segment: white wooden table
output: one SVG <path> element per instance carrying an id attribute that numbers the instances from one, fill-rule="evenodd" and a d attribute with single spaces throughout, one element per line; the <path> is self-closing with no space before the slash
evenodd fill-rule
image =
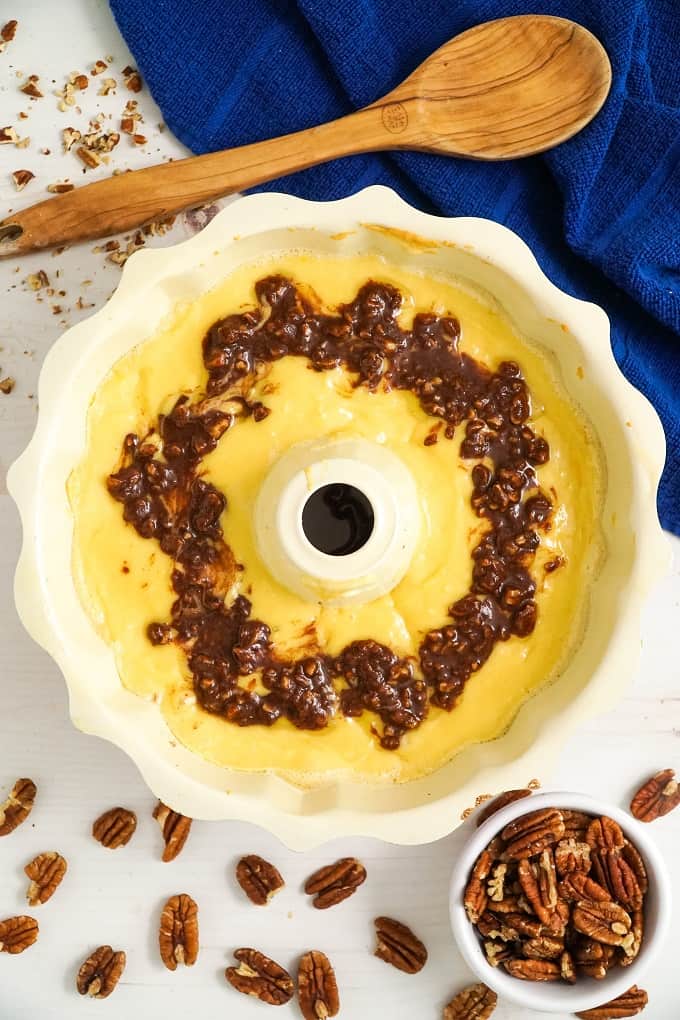
<path id="1" fill-rule="evenodd" d="M 0 1020 L 65 1020 L 100 1017 L 170 1020 L 186 1016 L 264 1018 L 267 1008 L 230 990 L 222 975 L 233 947 L 255 945 L 288 967 L 308 948 L 325 949 L 336 967 L 342 998 L 341 1016 L 359 1020 L 382 1016 L 398 1020 L 438 1018 L 443 1004 L 470 979 L 452 943 L 446 914 L 449 869 L 465 832 L 460 831 L 434 845 L 404 849 L 364 839 L 349 839 L 301 856 L 288 851 L 268 834 L 247 824 L 196 824 L 183 854 L 173 864 L 160 863 L 160 835 L 150 813 L 155 803 L 130 761 L 111 745 L 79 734 L 70 724 L 64 685 L 54 665 L 23 632 L 13 607 L 12 578 L 20 541 L 17 513 L 5 490 L 5 470 L 30 437 L 36 417 L 36 384 L 42 357 L 64 327 L 91 311 L 75 307 L 78 297 L 98 308 L 117 284 L 119 269 L 88 243 L 56 256 L 48 254 L 0 263 L 0 375 L 17 379 L 13 393 L 0 396 L 0 629 L 2 693 L 0 716 L 0 795 L 18 776 L 31 775 L 40 790 L 31 820 L 0 844 L 0 919 L 25 909 L 23 865 L 37 852 L 58 848 L 70 862 L 67 877 L 52 901 L 34 910 L 42 929 L 37 945 L 19 957 L 0 956 Z M 81 166 L 72 154 L 61 154 L 60 129 L 67 126 L 83 127 L 98 110 L 112 113 L 111 131 L 131 94 L 123 90 L 120 70 L 131 60 L 103 0 L 63 0 L 58 6 L 35 0 L 0 0 L 0 25 L 13 16 L 20 22 L 16 38 L 0 56 L 0 127 L 10 123 L 31 140 L 27 149 L 0 146 L 0 211 L 46 198 L 46 184 L 68 177 L 81 181 Z M 675 569 L 652 598 L 644 616 L 642 662 L 634 686 L 616 709 L 581 731 L 564 750 L 556 776 L 542 777 L 544 785 L 581 790 L 625 804 L 638 781 L 660 767 L 680 766 L 680 661 L 674 645 L 680 619 L 680 541 L 673 539 Z M 156 943 L 159 910 L 167 895 L 189 891 L 200 907 L 201 949 L 197 966 L 170 974 L 159 962 Z M 316 867 L 345 854 L 357 855 L 368 865 L 369 881 L 352 899 L 326 913 L 313 910 L 300 891 L 301 880 Z M 410 978 L 373 958 L 372 918 L 383 912 L 409 922 L 429 947 L 430 961 L 420 974 Z M 128 966 L 114 997 L 102 1002 L 80 999 L 73 988 L 77 965 L 101 942 L 127 950 Z M 288 886 L 265 910 L 249 905 L 232 879 L 234 861 L 244 852 L 257 852 L 278 864 Z M 680 942 L 680 908 L 665 951 L 644 983 L 650 993 L 649 1020 L 677 1020 L 680 1008 L 677 948 Z M 114 153 L 112 167 L 135 167 L 184 152 L 168 132 L 159 132 L 160 115 L 145 89 L 139 98 L 148 145 L 136 149 L 124 138 Z M 90 836 L 91 822 L 101 811 L 120 802 L 139 814 L 138 831 L 129 846 L 116 852 L 104 851 Z M 114 65 L 80 97 L 83 114 L 59 112 L 52 90 L 62 86 L 69 71 L 88 71 L 96 59 L 114 55 Z M 680 831 L 680 811 L 655 825 L 654 833 L 675 874 Z M 46 98 L 32 102 L 20 93 L 16 71 L 40 75 Z M 62 296 L 30 291 L 24 279 L 42 268 Z M 21 167 L 32 170 L 37 178 L 18 196 L 8 174 Z M 166 245 L 184 237 L 191 229 L 181 217 L 172 232 L 149 243 Z M 115 96 L 97 97 L 99 82 L 108 75 L 120 82 Z M 497 1020 L 521 1020 L 524 1011 L 501 1003 Z M 281 1008 L 276 1017 L 299 1016 L 293 1005 Z M 680 877 L 674 891 L 680 907 Z"/>

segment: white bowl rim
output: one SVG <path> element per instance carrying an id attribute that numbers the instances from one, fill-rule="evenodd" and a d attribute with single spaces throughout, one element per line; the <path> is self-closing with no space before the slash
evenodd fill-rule
<path id="1" fill-rule="evenodd" d="M 582 793 L 565 791 L 545 791 L 513 802 L 495 813 L 472 833 L 458 854 L 452 873 L 449 892 L 449 914 L 455 942 L 466 963 L 479 979 L 504 999 L 527 1008 L 546 1012 L 583 1011 L 610 1001 L 637 984 L 660 950 L 668 934 L 672 912 L 672 884 L 668 867 L 647 826 L 616 805 Z M 597 816 L 607 815 L 619 824 L 627 837 L 639 850 L 646 864 L 650 885 L 655 899 L 656 919 L 651 930 L 644 929 L 643 951 L 629 967 L 612 970 L 603 980 L 571 985 L 564 983 L 532 983 L 513 978 L 500 968 L 494 968 L 486 962 L 476 933 L 466 914 L 463 904 L 463 896 L 470 872 L 479 854 L 508 823 L 525 814 L 549 807 L 578 810 Z M 474 814 L 469 823 L 474 826 Z"/>
<path id="2" fill-rule="evenodd" d="M 67 330 L 48 353 L 41 372 L 38 392 L 40 413 L 33 438 L 8 472 L 7 486 L 21 513 L 23 542 L 15 579 L 15 603 L 26 629 L 59 665 L 68 685 L 71 716 L 79 729 L 101 736 L 124 750 L 135 762 L 153 792 L 178 810 L 197 818 L 247 820 L 266 827 L 293 849 L 307 849 L 339 836 L 367 835 L 402 844 L 428 843 L 449 833 L 459 822 L 461 812 L 481 790 L 497 790 L 500 784 L 521 785 L 537 774 L 544 780 L 554 766 L 559 750 L 578 724 L 611 706 L 620 696 L 623 677 L 629 679 L 640 655 L 639 612 L 649 590 L 668 570 L 670 550 L 656 516 L 656 490 L 663 465 L 665 444 L 661 424 L 649 401 L 627 381 L 614 362 L 609 339 L 609 321 L 601 308 L 563 292 L 545 276 L 528 246 L 512 230 L 492 221 L 474 217 L 444 218 L 415 210 L 387 187 L 374 186 L 335 202 L 311 202 L 282 194 L 264 193 L 242 197 L 220 212 L 204 230 L 180 245 L 137 252 L 127 262 L 118 288 L 103 309 Z M 234 772 L 226 769 L 218 784 L 209 785 L 184 768 L 180 749 L 160 753 L 147 738 L 143 721 L 118 718 L 117 709 L 94 698 L 75 654 L 62 639 L 58 598 L 52 588 L 58 581 L 41 570 L 39 481 L 43 462 L 53 453 L 51 435 L 57 425 L 63 382 L 99 325 L 104 331 L 137 289 L 153 285 L 180 266 L 193 265 L 233 240 L 275 229 L 313 229 L 332 235 L 337 229 L 364 228 L 375 224 L 472 251 L 476 259 L 496 265 L 537 305 L 582 337 L 587 336 L 590 370 L 610 407 L 625 408 L 638 429 L 620 429 L 621 456 L 626 458 L 635 482 L 624 516 L 631 521 L 635 542 L 628 583 L 619 600 L 617 620 L 608 646 L 582 691 L 541 726 L 532 743 L 507 755 L 502 764 L 487 758 L 465 782 L 436 796 L 424 789 L 417 802 L 388 808 L 391 787 L 381 786 L 380 802 L 357 803 L 356 784 L 339 779 L 333 798 L 316 796 L 317 789 L 299 790 L 271 772 L 240 789 L 233 789 Z"/>

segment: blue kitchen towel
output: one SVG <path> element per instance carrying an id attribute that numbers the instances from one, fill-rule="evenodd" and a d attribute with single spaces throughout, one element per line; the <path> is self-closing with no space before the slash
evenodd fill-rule
<path id="1" fill-rule="evenodd" d="M 417 153 L 368 154 L 336 161 L 263 186 L 263 190 L 283 190 L 312 199 L 335 199 L 377 182 L 391 186 L 409 202 L 431 213 L 484 216 L 506 224 L 527 241 L 547 274 L 563 289 L 604 306 L 612 322 L 614 353 L 624 373 L 655 405 L 665 425 L 669 453 L 659 495 L 659 512 L 664 526 L 680 534 L 680 2 L 671 0 L 544 0 L 539 10 L 580 21 L 604 43 L 613 67 L 613 89 L 602 111 L 580 135 L 542 157 L 491 165 Z M 114 15 L 171 130 L 196 153 L 234 146 L 300 129 L 345 114 L 382 96 L 445 40 L 484 20 L 532 11 L 522 0 L 239 0 L 110 0 Z"/>

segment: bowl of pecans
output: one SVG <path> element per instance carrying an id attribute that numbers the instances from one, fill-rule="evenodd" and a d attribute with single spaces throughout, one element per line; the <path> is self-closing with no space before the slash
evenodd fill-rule
<path id="1" fill-rule="evenodd" d="M 637 1015 L 647 1003 L 647 995 L 637 984 L 665 939 L 671 915 L 670 879 L 664 861 L 644 826 L 619 808 L 578 793 L 545 793 L 531 797 L 531 811 L 524 795 L 530 791 L 512 791 L 497 798 L 477 815 L 477 827 L 456 861 L 450 889 L 450 914 L 453 933 L 462 956 L 481 981 L 497 995 L 524 1007 L 547 1012 L 571 1012 L 590 1020 L 602 1017 Z M 604 1004 L 614 1004 L 624 1012 L 604 1011 Z"/>

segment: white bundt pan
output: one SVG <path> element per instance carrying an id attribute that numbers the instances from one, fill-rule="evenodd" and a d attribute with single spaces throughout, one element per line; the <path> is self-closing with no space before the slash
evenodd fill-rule
<path id="1" fill-rule="evenodd" d="M 451 831 L 477 795 L 524 785 L 534 776 L 547 779 L 560 748 L 578 724 L 613 705 L 625 692 L 640 656 L 640 608 L 652 584 L 666 572 L 670 553 L 656 517 L 656 492 L 666 450 L 662 428 L 652 406 L 623 378 L 612 356 L 607 315 L 598 307 L 566 295 L 544 276 L 529 248 L 514 233 L 496 223 L 476 218 L 439 218 L 414 210 L 387 188 L 372 187 L 344 200 L 320 204 L 273 193 L 244 197 L 222 211 L 199 235 L 171 248 L 135 253 L 126 265 L 117 291 L 101 311 L 67 331 L 47 354 L 39 383 L 39 418 L 33 439 L 9 472 L 9 488 L 19 508 L 23 525 L 23 546 L 16 574 L 16 604 L 26 629 L 56 660 L 68 684 L 72 720 L 79 729 L 113 741 L 134 760 L 152 791 L 173 808 L 198 819 L 245 819 L 269 829 L 291 848 L 304 849 L 341 835 L 364 834 L 403 844 L 429 843 Z M 156 706 L 127 691 L 120 682 L 111 650 L 97 634 L 78 597 L 71 573 L 73 521 L 66 493 L 67 477 L 85 452 L 87 410 L 97 386 L 119 357 L 154 333 L 178 303 L 195 300 L 244 261 L 295 248 L 326 255 L 373 252 L 415 271 L 453 274 L 481 286 L 497 298 L 523 334 L 540 341 L 555 357 L 567 389 L 589 418 L 601 442 L 607 467 L 603 522 L 608 551 L 594 586 L 585 638 L 560 678 L 525 704 L 507 733 L 494 741 L 470 747 L 429 777 L 399 785 L 371 786 L 342 780 L 319 789 L 299 789 L 274 774 L 242 773 L 212 765 L 174 741 Z"/>

